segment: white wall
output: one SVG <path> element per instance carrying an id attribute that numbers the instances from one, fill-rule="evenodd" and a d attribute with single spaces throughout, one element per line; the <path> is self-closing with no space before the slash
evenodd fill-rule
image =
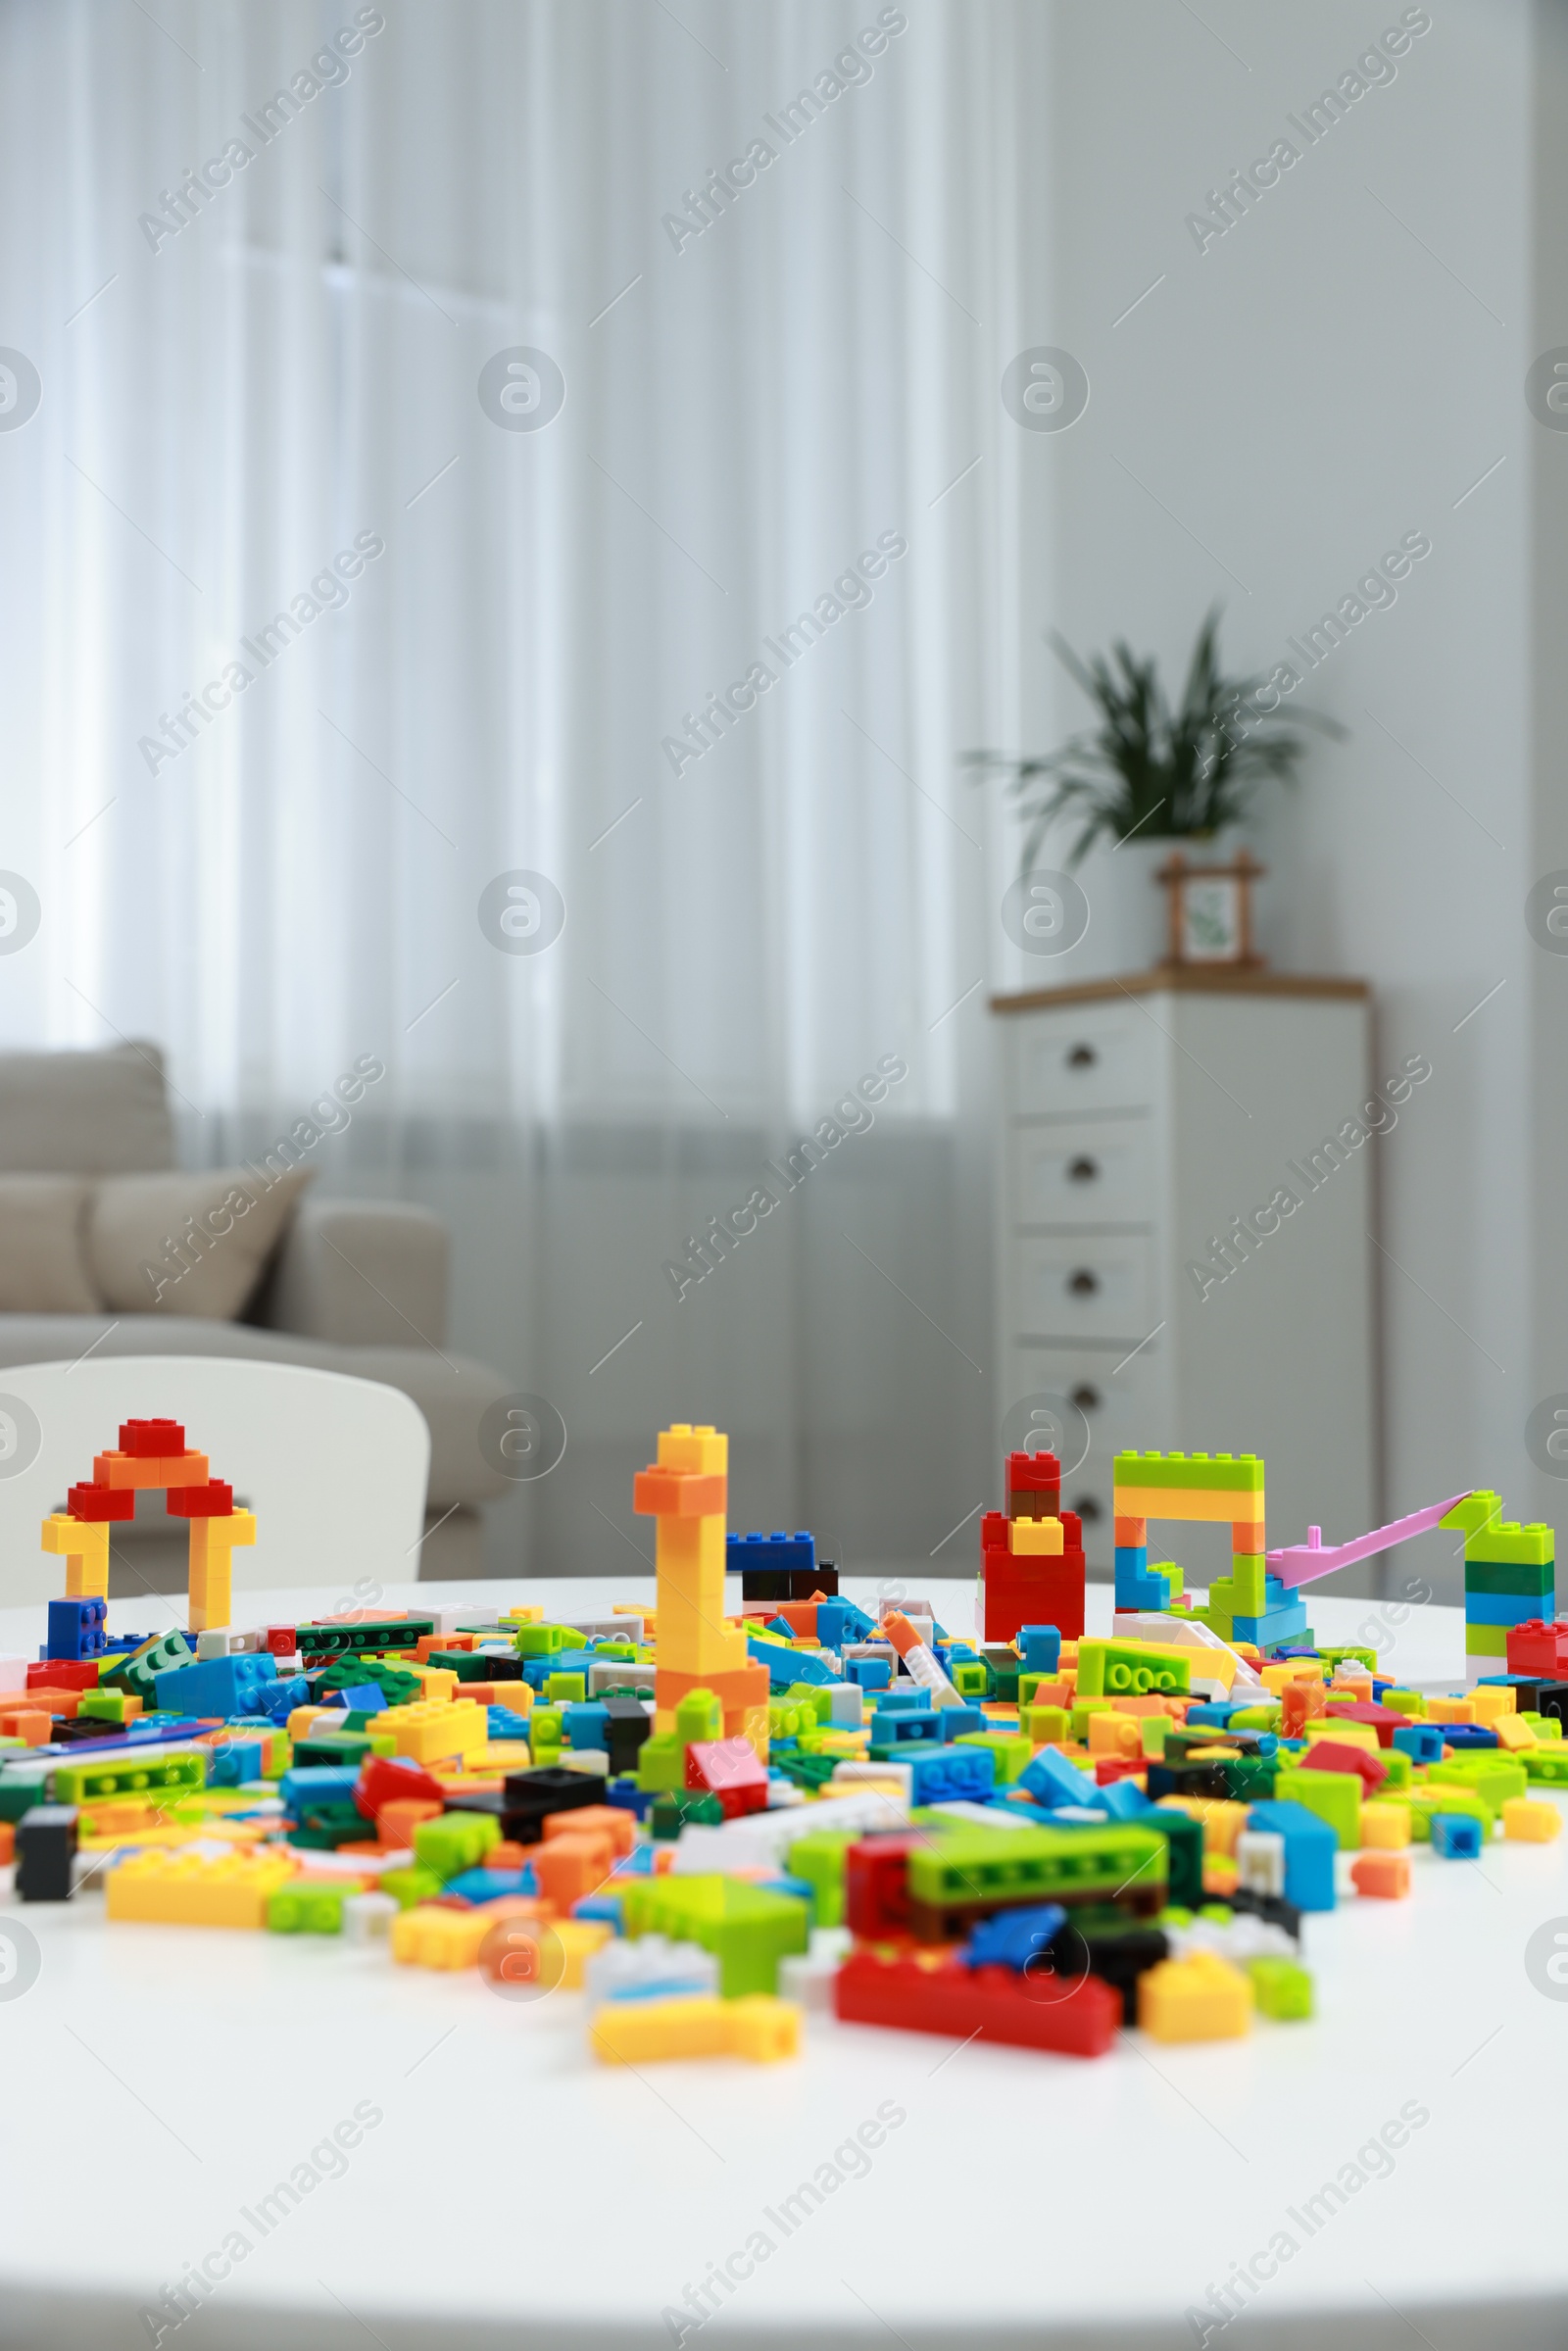
<path id="1" fill-rule="evenodd" d="M 1089 370 L 1091 406 L 1070 432 L 1019 436 L 1026 540 L 1035 551 L 1023 665 L 1025 740 L 1044 748 L 1088 714 L 1039 638 L 1053 624 L 1082 651 L 1123 635 L 1176 672 L 1208 603 L 1224 599 L 1223 650 L 1232 670 L 1266 668 L 1407 531 L 1430 536 L 1432 552 L 1301 687 L 1298 699 L 1344 720 L 1351 740 L 1311 754 L 1302 784 L 1255 827 L 1268 865 L 1264 947 L 1288 970 L 1364 973 L 1376 990 L 1378 1071 L 1424 1053 L 1435 1071 L 1378 1151 L 1385 1504 L 1394 1513 L 1476 1482 L 1499 1487 L 1512 1515 L 1550 1515 L 1563 1489 L 1529 1470 L 1522 1432 L 1544 1384 L 1568 1388 L 1568 1352 L 1537 1341 L 1551 1325 L 1530 1230 L 1552 1219 L 1533 1095 L 1560 1025 L 1560 966 L 1527 939 L 1521 906 L 1539 870 L 1538 824 L 1557 824 L 1556 863 L 1568 863 L 1556 772 L 1532 779 L 1532 701 L 1540 669 L 1561 660 L 1561 578 L 1548 618 L 1531 600 L 1533 465 L 1568 464 L 1568 438 L 1535 426 L 1521 392 L 1528 360 L 1568 325 L 1534 321 L 1533 21 L 1515 0 L 1438 4 L 1390 81 L 1365 95 L 1299 160 L 1229 231 L 1200 250 L 1184 220 L 1233 169 L 1260 156 L 1400 13 L 1354 0 L 1282 9 L 1266 0 L 1211 0 L 1201 18 L 1169 0 L 1102 0 L 1053 11 L 1029 207 L 1036 294 L 1016 341 L 1064 344 Z M 1336 1529 L 1332 1463 L 1322 1464 L 1322 1523 Z M 1288 1333 L 1280 1334 L 1278 1378 L 1292 1379 Z"/>

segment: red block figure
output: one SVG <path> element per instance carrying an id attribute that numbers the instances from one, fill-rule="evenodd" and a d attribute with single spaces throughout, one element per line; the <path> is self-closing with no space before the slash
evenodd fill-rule
<path id="1" fill-rule="evenodd" d="M 1016 1522 L 1001 1513 L 986 1513 L 981 1526 L 985 1641 L 992 1642 L 1011 1641 L 1025 1624 L 1055 1625 L 1064 1639 L 1079 1640 L 1084 1630 L 1086 1564 L 1077 1513 L 1059 1512 L 1063 1535 L 1060 1554 L 1027 1554 L 1009 1549 L 1010 1530 Z"/>

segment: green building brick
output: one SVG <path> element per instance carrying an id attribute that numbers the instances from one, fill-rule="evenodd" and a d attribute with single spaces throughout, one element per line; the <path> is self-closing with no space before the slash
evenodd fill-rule
<path id="1" fill-rule="evenodd" d="M 683 1791 L 685 1788 L 685 1744 L 675 1734 L 670 1732 L 653 1732 L 638 1748 L 635 1778 L 640 1791 L 655 1793 Z"/>
<path id="2" fill-rule="evenodd" d="M 831 1693 L 826 1686 L 802 1683 L 790 1685 L 783 1694 L 783 1703 L 799 1708 L 804 1713 L 809 1710 L 816 1727 L 831 1723 Z M 690 1735 L 697 1738 L 719 1737 L 720 1731 L 695 1732 Z M 680 1719 L 677 1711 L 677 1728 Z"/>
<path id="3" fill-rule="evenodd" d="M 166 1795 L 171 1802 L 186 1791 L 201 1790 L 207 1784 L 207 1758 L 204 1750 L 189 1750 L 173 1753 L 154 1751 L 148 1754 L 56 1765 L 53 1774 L 53 1801 L 72 1804 L 100 1801 L 122 1795 Z"/>
<path id="4" fill-rule="evenodd" d="M 681 1829 L 689 1823 L 715 1827 L 721 1825 L 724 1817 L 721 1799 L 714 1792 L 680 1789 L 659 1793 L 649 1815 L 649 1826 L 655 1840 L 672 1841 L 678 1838 Z"/>
<path id="5" fill-rule="evenodd" d="M 1085 1638 L 1079 1641 L 1075 1698 L 1152 1694 L 1183 1695 L 1189 1693 L 1191 1669 L 1186 1655 L 1152 1652 L 1146 1644 L 1131 1641 Z"/>
<path id="6" fill-rule="evenodd" d="M 667 1876 L 657 1879 L 624 1881 L 623 1929 L 633 1938 L 654 1932 L 677 1941 L 694 1942 L 714 1955 L 719 1963 L 721 1995 L 729 1999 L 753 1993 L 777 1994 L 778 1965 L 782 1957 L 807 1951 L 811 1918 L 807 1903 L 795 1896 L 719 1876 Z"/>
<path id="7" fill-rule="evenodd" d="M 1497 1565 L 1516 1565 L 1538 1567 L 1550 1564 L 1554 1556 L 1554 1529 L 1543 1522 L 1527 1523 L 1499 1521 L 1467 1538 L 1465 1548 L 1467 1570 L 1471 1562 Z"/>
<path id="8" fill-rule="evenodd" d="M 837 1928 L 845 1923 L 846 1852 L 851 1845 L 859 1841 L 859 1832 L 827 1830 L 808 1833 L 788 1847 L 787 1866 L 790 1875 L 808 1882 L 812 1887 L 812 1923 L 817 1928 Z"/>
<path id="9" fill-rule="evenodd" d="M 939 1833 L 908 1856 L 908 1884 L 911 1896 L 940 1913 L 995 1909 L 1022 1903 L 1105 1901 L 1134 1885 L 1149 1909 L 1164 1906 L 1168 1846 L 1164 1836 L 1140 1824 L 1108 1824 L 1104 1830 L 1065 1828 L 959 1829 Z"/>
<path id="10" fill-rule="evenodd" d="M 181 1633 L 172 1632 L 150 1639 L 119 1661 L 100 1666 L 99 1688 L 117 1688 L 141 1697 L 149 1711 L 155 1704 L 155 1681 L 157 1674 L 195 1661 L 195 1653 Z"/>
<path id="11" fill-rule="evenodd" d="M 1467 1621 L 1465 1627 L 1465 1655 L 1506 1659 L 1507 1627 L 1501 1626 L 1475 1624 Z"/>
<path id="12" fill-rule="evenodd" d="M 1464 1787 L 1482 1798 L 1494 1818 L 1499 1817 L 1503 1803 L 1526 1796 L 1529 1779 L 1523 1764 L 1514 1758 L 1492 1751 L 1479 1751 L 1437 1762 L 1427 1767 L 1426 1784 L 1430 1787 Z"/>
<path id="13" fill-rule="evenodd" d="M 268 1898 L 267 1925 L 270 1931 L 283 1933 L 339 1934 L 342 1929 L 343 1888 L 339 1887 L 290 1885 L 277 1889 Z"/>
<path id="14" fill-rule="evenodd" d="M 1500 1520 L 1502 1507 L 1500 1495 L 1489 1490 L 1478 1490 L 1462 1499 L 1439 1521 L 1440 1529 L 1472 1535 Z"/>
<path id="15" fill-rule="evenodd" d="M 1247 1963 L 1247 1972 L 1252 1984 L 1258 2012 L 1276 2021 L 1295 2021 L 1310 2018 L 1313 2006 L 1312 1979 L 1297 1962 L 1277 1956 L 1253 1958 Z"/>
<path id="16" fill-rule="evenodd" d="M 422 1686 L 417 1676 L 405 1668 L 367 1658 L 338 1661 L 322 1670 L 316 1685 L 319 1692 L 326 1692 L 372 1684 L 380 1690 L 389 1706 L 417 1702 L 421 1695 Z"/>
<path id="17" fill-rule="evenodd" d="M 491 1813 L 449 1812 L 415 1824 L 414 1848 L 416 1864 L 445 1881 L 480 1864 L 484 1854 L 502 1838 L 499 1820 Z"/>
<path id="18" fill-rule="evenodd" d="M 1236 1492 L 1243 1494 L 1261 1494 L 1264 1489 L 1264 1462 L 1261 1456 L 1149 1451 L 1116 1453 L 1113 1463 L 1113 1486 L 1123 1489 L 1139 1487 L 1172 1490 Z"/>
<path id="19" fill-rule="evenodd" d="M 1464 1573 L 1465 1592 L 1497 1597 L 1526 1596 L 1545 1602 L 1552 1600 L 1555 1588 L 1555 1568 L 1550 1559 L 1539 1564 L 1505 1563 L 1466 1559 Z M 1550 1616 L 1549 1606 L 1544 1613 Z"/>
<path id="20" fill-rule="evenodd" d="M 1402 1799 L 1409 1805 L 1413 1841 L 1431 1842 L 1431 1817 L 1436 1812 L 1460 1813 L 1480 1821 L 1484 1841 L 1492 1837 L 1494 1817 L 1485 1799 L 1470 1789 L 1456 1785 L 1413 1787 Z"/>
<path id="21" fill-rule="evenodd" d="M 1021 1662 L 1017 1651 L 1009 1644 L 990 1644 L 983 1649 L 982 1655 L 988 1678 L 986 1696 L 996 1701 L 1016 1702 L 1019 1692 Z"/>
<path id="22" fill-rule="evenodd" d="M 1568 1742 L 1560 1742 L 1554 1746 L 1540 1747 L 1522 1752 L 1519 1758 L 1531 1782 L 1551 1786 L 1568 1786 Z M 4 1783 L 0 1781 L 0 1798 L 4 1792 Z"/>
<path id="23" fill-rule="evenodd" d="M 514 1638 L 514 1646 L 515 1654 L 528 1658 L 555 1655 L 567 1648 L 579 1648 L 582 1644 L 582 1637 L 574 1629 L 559 1625 L 542 1623 L 525 1625 L 518 1628 Z"/>
<path id="24" fill-rule="evenodd" d="M 1292 1767 L 1276 1771 L 1275 1799 L 1298 1802 L 1335 1829 L 1340 1850 L 1356 1851 L 1360 1844 L 1361 1781 L 1357 1773 Z"/>
<path id="25" fill-rule="evenodd" d="M 77 1708 L 78 1717 L 101 1719 L 112 1724 L 123 1724 L 126 1719 L 125 1710 L 131 1693 L 121 1690 L 85 1690 L 81 1693 Z"/>
<path id="26" fill-rule="evenodd" d="M 399 1903 L 401 1910 L 410 1910 L 441 1893 L 443 1881 L 431 1870 L 416 1866 L 383 1871 L 377 1880 L 377 1889 L 390 1895 Z"/>
<path id="27" fill-rule="evenodd" d="M 691 1743 L 716 1740 L 722 1737 L 722 1709 L 720 1701 L 714 1692 L 700 1688 L 689 1691 L 680 1700 L 675 1709 L 674 1736 L 683 1747 Z"/>
<path id="28" fill-rule="evenodd" d="M 996 1756 L 996 1784 L 999 1788 L 1016 1782 L 1032 1758 L 1034 1741 L 1026 1734 L 998 1731 L 960 1734 L 952 1743 L 956 1745 L 972 1745 L 989 1749 Z"/>
<path id="29" fill-rule="evenodd" d="M 555 1672 L 548 1676 L 545 1683 L 544 1696 L 548 1704 L 559 1705 L 583 1702 L 586 1695 L 586 1676 L 580 1672 Z"/>
<path id="30" fill-rule="evenodd" d="M 1262 1554 L 1238 1554 L 1233 1556 L 1231 1578 L 1222 1580 L 1230 1587 L 1224 1605 L 1232 1616 L 1262 1616 L 1266 1608 L 1266 1560 Z"/>

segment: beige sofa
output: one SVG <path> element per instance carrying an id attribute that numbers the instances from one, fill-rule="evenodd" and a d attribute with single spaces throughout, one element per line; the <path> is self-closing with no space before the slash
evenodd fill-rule
<path id="1" fill-rule="evenodd" d="M 237 1319 L 221 1320 L 178 1312 L 0 1312 L 0 1370 L 9 1365 L 97 1354 L 206 1353 L 313 1365 L 384 1382 L 411 1396 L 429 1425 L 432 1444 L 428 1502 L 432 1514 L 477 1504 L 509 1491 L 508 1481 L 483 1457 L 477 1438 L 481 1416 L 510 1390 L 503 1376 L 446 1348 L 449 1242 L 444 1222 L 424 1207 L 403 1202 L 318 1199 L 304 1192 Z M 175 1141 L 160 1052 L 151 1045 L 127 1044 L 108 1052 L 0 1053 L 0 1174 L 115 1177 L 176 1169 Z"/>

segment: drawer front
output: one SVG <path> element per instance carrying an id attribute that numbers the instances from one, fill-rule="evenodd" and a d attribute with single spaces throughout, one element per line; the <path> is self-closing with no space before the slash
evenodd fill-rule
<path id="1" fill-rule="evenodd" d="M 1009 1251 L 1007 1287 L 1003 1301 L 1005 1333 L 1010 1339 L 1067 1339 L 1125 1340 L 1130 1347 L 1147 1337 L 1155 1319 L 1152 1242 L 1145 1235 L 1066 1235 L 1014 1241 Z"/>
<path id="2" fill-rule="evenodd" d="M 1153 1222 L 1156 1198 L 1152 1124 L 1146 1116 L 1015 1125 L 1011 1132 L 1013 1220 L 1019 1226 Z"/>
<path id="3" fill-rule="evenodd" d="M 1065 1115 L 1110 1108 L 1146 1107 L 1154 1098 L 1156 1058 L 1162 1040 L 1150 1018 L 1132 1003 L 1126 1002 L 1015 1016 L 1013 1110 L 1024 1115 Z"/>
<path id="4" fill-rule="evenodd" d="M 1011 1343 L 1004 1351 L 1004 1388 L 1008 1410 L 1004 1442 L 1015 1440 L 1019 1449 L 1033 1449 L 1028 1433 L 1019 1434 L 1023 1421 L 1043 1434 L 1034 1440 L 1063 1449 L 1063 1503 L 1082 1518 L 1086 1557 L 1091 1566 L 1110 1571 L 1113 1547 L 1112 1462 L 1117 1451 L 1158 1445 L 1168 1423 L 1167 1359 L 1158 1339 L 1123 1362 L 1115 1350 Z M 1087 1449 L 1080 1460 L 1073 1459 L 1087 1437 Z"/>

